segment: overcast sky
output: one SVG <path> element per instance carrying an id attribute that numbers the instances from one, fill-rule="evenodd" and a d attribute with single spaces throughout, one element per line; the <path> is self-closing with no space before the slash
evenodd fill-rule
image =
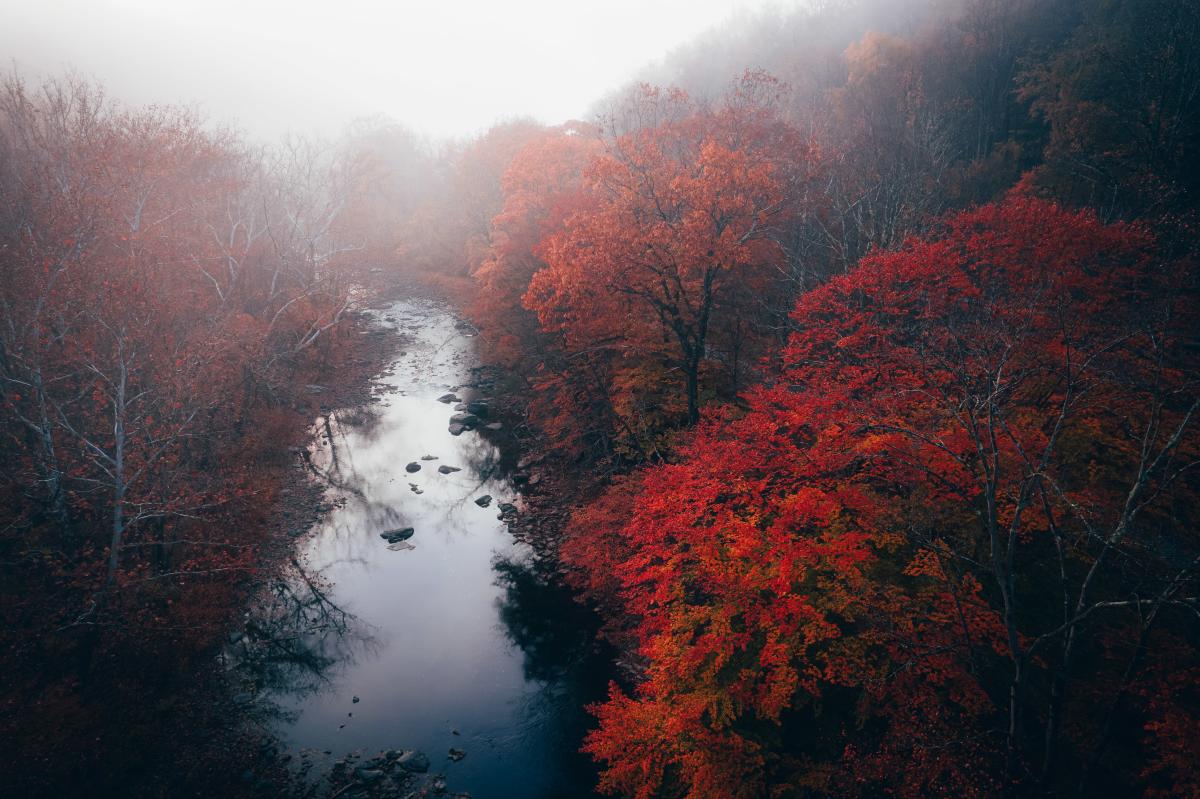
<path id="1" fill-rule="evenodd" d="M 334 135 L 351 119 L 380 112 L 432 136 L 475 134 L 500 118 L 527 114 L 552 124 L 582 115 L 592 101 L 627 81 L 637 69 L 705 30 L 766 5 L 791 7 L 797 0 L 450 0 L 444 2 L 401 0 L 0 0 L 0 53 L 29 76 L 61 74 L 68 66 L 105 84 L 111 94 L 131 103 L 199 103 L 213 121 L 234 122 L 254 136 L 274 138 L 288 131 Z"/>

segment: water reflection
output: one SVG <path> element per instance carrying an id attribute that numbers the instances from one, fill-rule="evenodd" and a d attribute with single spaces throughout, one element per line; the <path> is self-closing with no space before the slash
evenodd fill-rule
<path id="1" fill-rule="evenodd" d="M 376 649 L 376 641 L 362 622 L 333 602 L 319 576 L 311 573 L 297 560 L 293 560 L 261 591 L 246 618 L 242 631 L 234 633 L 224 655 L 227 666 L 250 696 L 269 700 L 273 696 L 303 697 L 315 694 L 329 685 L 337 671 L 352 664 L 362 655 L 369 655 Z M 287 718 L 288 712 L 269 702 L 261 703 L 259 709 L 272 716 Z"/>
<path id="2" fill-rule="evenodd" d="M 531 553 L 523 557 L 499 557 L 493 562 L 497 583 L 504 591 L 497 603 L 498 614 L 506 635 L 522 654 L 524 677 L 540 689 L 527 696 L 523 715 L 529 724 L 544 723 L 549 726 L 547 737 L 560 742 L 558 756 L 564 767 L 564 782 L 545 794 L 548 798 L 589 795 L 597 776 L 594 764 L 577 749 L 594 721 L 585 707 L 606 697 L 614 652 L 598 640 L 599 620 L 593 612 L 577 602 L 554 572 L 549 561 Z"/>
<path id="3" fill-rule="evenodd" d="M 594 614 L 574 600 L 569 590 L 563 586 L 543 560 L 531 557 L 523 559 L 498 558 L 494 563 L 498 583 L 505 593 L 498 603 L 499 616 L 508 637 L 522 651 L 525 679 L 552 682 L 571 675 L 586 665 L 596 652 L 596 632 L 598 628 Z"/>

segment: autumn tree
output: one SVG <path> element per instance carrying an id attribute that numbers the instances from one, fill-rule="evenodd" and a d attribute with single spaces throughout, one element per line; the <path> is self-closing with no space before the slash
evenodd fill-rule
<path id="1" fill-rule="evenodd" d="M 755 298 L 767 292 L 786 260 L 769 235 L 786 212 L 790 174 L 786 159 L 803 157 L 803 144 L 779 119 L 761 91 L 763 79 L 751 77 L 720 108 L 702 108 L 680 92 L 647 88 L 624 113 L 637 127 L 612 135 L 607 152 L 588 168 L 581 207 L 540 245 L 548 267 L 535 275 L 526 299 L 546 330 L 562 333 L 571 352 L 606 349 L 633 365 L 641 362 L 665 371 L 661 378 L 679 381 L 686 421 L 699 420 L 704 366 L 715 359 L 711 332 L 728 318 L 752 317 Z M 653 372 L 641 371 L 638 380 L 654 381 Z M 726 356 L 736 361 L 736 346 Z"/>
<path id="2" fill-rule="evenodd" d="M 584 573 L 610 571 L 621 584 L 593 577 L 592 590 L 617 591 L 635 625 L 646 673 L 632 696 L 615 689 L 587 746 L 608 765 L 601 787 L 628 795 L 749 796 L 817 792 L 844 795 L 1040 795 L 1075 790 L 1121 795 L 1145 783 L 1146 773 L 1124 766 L 1132 752 L 1155 753 L 1155 780 L 1184 780 L 1181 728 L 1197 709 L 1184 703 L 1169 721 L 1163 716 L 1161 663 L 1192 663 L 1200 544 L 1195 537 L 1198 391 L 1192 342 L 1196 329 L 1191 267 L 1158 260 L 1149 233 L 1020 197 L 946 219 L 935 235 L 865 259 L 854 271 L 801 298 L 792 317 L 797 327 L 774 385 L 751 392 L 747 415 L 714 414 L 677 463 L 648 470 L 631 518 L 593 525 L 583 516 L 567 550 Z"/>
<path id="3" fill-rule="evenodd" d="M 476 290 L 470 311 L 486 349 L 485 356 L 504 366 L 515 395 L 528 397 L 524 412 L 559 452 L 606 460 L 614 456 L 613 433 L 623 426 L 607 396 L 611 367 L 604 352 L 575 353 L 572 358 L 560 331 L 543 331 L 535 313 L 521 304 L 535 274 L 546 268 L 540 245 L 544 238 L 562 229 L 565 219 L 577 211 L 583 200 L 584 172 L 602 150 L 599 132 L 593 125 L 573 121 L 533 138 L 513 157 L 502 180 L 504 206 L 491 221 L 487 254 L 475 274 Z"/>
<path id="4" fill-rule="evenodd" d="M 1029 64 L 1018 78 L 1020 96 L 1032 105 L 1032 112 L 1050 127 L 1042 162 L 1028 175 L 1027 184 L 1071 203 L 1093 207 L 1109 218 L 1153 217 L 1179 213 L 1193 206 L 1200 168 L 1196 160 L 1200 112 L 1200 68 L 1194 56 L 1200 44 L 1200 8 L 1192 1 L 1152 0 L 1142 2 L 1084 3 L 1078 27 L 1066 42 L 1048 58 Z"/>

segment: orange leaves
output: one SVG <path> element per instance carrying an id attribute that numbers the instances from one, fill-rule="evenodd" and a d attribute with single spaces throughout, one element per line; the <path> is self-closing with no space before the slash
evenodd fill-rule
<path id="1" fill-rule="evenodd" d="M 727 106 L 712 110 L 693 105 L 684 95 L 647 90 L 626 111 L 641 123 L 609 140 L 606 152 L 591 159 L 574 207 L 534 250 L 547 264 L 534 275 L 523 303 L 536 313 L 543 330 L 561 337 L 569 353 L 608 351 L 622 355 L 615 368 L 653 368 L 660 376 L 652 384 L 676 383 L 690 422 L 698 420 L 701 387 L 713 346 L 729 321 L 738 320 L 751 330 L 758 321 L 750 313 L 749 299 L 777 280 L 784 255 L 768 235 L 786 214 L 785 163 L 804 151 L 783 147 L 796 139 L 769 109 Z"/>
<path id="2" fill-rule="evenodd" d="M 935 551 L 923 548 L 917 551 L 903 572 L 906 576 L 917 577 L 929 577 L 942 582 L 946 581 L 946 575 L 942 567 L 941 560 Z"/>

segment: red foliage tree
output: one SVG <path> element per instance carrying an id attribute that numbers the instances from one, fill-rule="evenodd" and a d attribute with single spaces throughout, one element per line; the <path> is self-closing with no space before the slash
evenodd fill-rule
<path id="1" fill-rule="evenodd" d="M 1161 735 L 1156 763 L 1169 772 L 1179 760 L 1178 718 L 1138 697 L 1151 681 L 1144 654 L 1163 635 L 1193 637 L 1200 541 L 1195 538 L 1200 394 L 1193 348 L 1196 320 L 1186 269 L 1156 261 L 1150 234 L 1030 199 L 1014 198 L 947 219 L 936 235 L 868 258 L 850 273 L 801 298 L 777 382 L 750 394 L 748 414 L 710 418 L 676 463 L 648 471 L 630 521 L 596 531 L 577 526 L 568 552 L 585 572 L 614 572 L 648 666 L 632 698 L 614 688 L 587 749 L 608 764 L 602 787 L 638 797 L 674 789 L 693 797 L 787 795 L 809 789 L 848 795 L 987 795 L 1093 785 L 1101 775 L 1124 790 L 1143 777 L 1102 756 L 1116 745 L 1113 720 L 1139 714 Z"/>

